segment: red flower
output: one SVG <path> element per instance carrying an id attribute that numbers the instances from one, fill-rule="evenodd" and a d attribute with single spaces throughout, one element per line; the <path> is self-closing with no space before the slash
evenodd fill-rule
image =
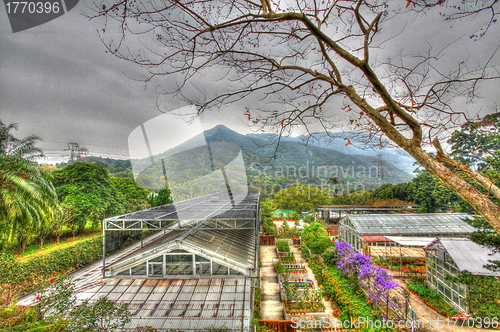
<path id="1" fill-rule="evenodd" d="M 36 300 L 39 300 L 40 298 L 40 296 L 36 296 Z"/>
<path id="2" fill-rule="evenodd" d="M 55 282 L 54 281 L 54 279 L 52 278 L 48 281 L 51 283 Z"/>

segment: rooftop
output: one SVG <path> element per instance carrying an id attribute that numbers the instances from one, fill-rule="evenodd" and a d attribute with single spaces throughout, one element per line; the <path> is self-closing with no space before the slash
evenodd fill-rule
<path id="1" fill-rule="evenodd" d="M 173 230 L 145 246 L 114 262 L 106 267 L 107 270 L 117 273 L 132 266 L 176 249 L 182 249 L 227 266 L 244 274 L 249 276 L 251 270 L 256 268 L 256 238 L 254 230 L 200 230 L 195 229 L 191 230 Z"/>
<path id="2" fill-rule="evenodd" d="M 258 216 L 259 192 L 246 192 L 235 195 L 232 201 L 227 192 L 222 192 L 177 202 L 106 219 L 105 224 L 106 230 L 116 231 L 125 230 L 149 230 L 171 228 L 189 228 L 196 227 L 207 220 L 214 220 L 209 226 L 215 228 L 243 228 L 254 229 Z"/>
<path id="3" fill-rule="evenodd" d="M 115 301 L 128 303 L 128 308 L 132 315 L 132 321 L 124 327 L 127 329 L 132 329 L 149 326 L 159 330 L 197 330 L 209 327 L 223 327 L 231 329 L 248 329 L 251 315 L 251 281 L 244 278 L 168 279 L 118 279 L 110 278 L 99 284 L 85 290 L 77 294 L 78 300 L 90 299 L 95 300 L 102 296 Z"/>
<path id="4" fill-rule="evenodd" d="M 469 234 L 477 230 L 465 222 L 464 219 L 473 217 L 464 213 L 438 213 L 418 214 L 414 213 L 412 214 L 378 214 L 350 215 L 346 216 L 341 220 L 341 224 L 351 221 L 354 228 L 362 235 L 415 235 L 419 234 L 424 235 L 462 235 Z"/>
<path id="5" fill-rule="evenodd" d="M 483 267 L 487 264 L 491 264 L 489 260 L 500 260 L 500 253 L 493 254 L 492 250 L 484 246 L 482 246 L 468 239 L 455 239 L 437 238 L 424 249 L 434 249 L 441 244 L 461 271 L 468 271 L 475 275 L 486 276 L 500 276 L 500 271 L 495 272 Z"/>

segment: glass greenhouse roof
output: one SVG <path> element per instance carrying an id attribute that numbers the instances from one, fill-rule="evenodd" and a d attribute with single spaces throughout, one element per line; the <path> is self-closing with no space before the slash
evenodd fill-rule
<path id="1" fill-rule="evenodd" d="M 484 265 L 491 264 L 490 260 L 500 260 L 500 253 L 492 254 L 492 250 L 478 244 L 468 239 L 437 239 L 424 249 L 434 249 L 437 243 L 441 243 L 461 271 L 468 271 L 475 275 L 488 276 L 500 276 L 500 272 L 495 272 L 485 268 Z"/>
<path id="2" fill-rule="evenodd" d="M 227 193 L 220 193 L 208 195 L 174 203 L 109 218 L 104 220 L 104 227 L 106 231 L 140 230 L 181 229 L 185 229 L 199 226 L 203 224 L 207 228 L 230 229 L 255 229 L 258 217 L 259 205 L 259 192 L 249 192 L 241 194 L 234 199 L 236 203 L 228 199 Z"/>
<path id="3" fill-rule="evenodd" d="M 356 231 L 362 235 L 414 235 L 418 234 L 427 235 L 468 234 L 477 230 L 464 221 L 465 218 L 472 218 L 472 216 L 462 213 L 435 213 L 433 214 L 381 214 L 359 215 L 350 215 L 343 218 L 340 224 L 344 224 L 350 219 Z"/>
<path id="4" fill-rule="evenodd" d="M 197 219 L 220 218 L 257 218 L 257 207 L 259 196 L 259 192 L 250 192 L 239 204 L 229 209 L 224 208 L 228 203 L 227 201 L 218 196 L 227 195 L 226 193 L 208 195 L 170 204 L 164 205 L 160 207 L 136 212 L 129 215 L 122 216 L 121 219 L 138 220 L 153 220 L 178 219 L 177 210 L 182 210 L 184 219 Z"/>
<path id="5" fill-rule="evenodd" d="M 129 268 L 140 263 L 176 249 L 182 249 L 201 256 L 247 274 L 255 268 L 256 260 L 256 238 L 254 230 L 198 230 L 194 229 L 188 231 L 174 230 L 160 237 L 147 245 L 107 266 L 106 269 L 116 273 Z"/>

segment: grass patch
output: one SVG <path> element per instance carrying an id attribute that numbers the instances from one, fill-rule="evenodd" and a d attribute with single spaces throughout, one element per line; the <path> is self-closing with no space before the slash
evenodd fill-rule
<path id="1" fill-rule="evenodd" d="M 27 247 L 25 253 L 19 255 L 18 261 L 21 263 L 35 257 L 41 256 L 53 251 L 62 249 L 73 245 L 84 240 L 100 236 L 102 233 L 98 232 L 93 233 L 85 233 L 75 237 L 74 240 L 71 236 L 61 240 L 58 244 L 55 239 L 46 242 L 41 250 L 39 249 L 37 244 L 32 244 Z M 7 250 L 6 253 L 10 253 Z"/>

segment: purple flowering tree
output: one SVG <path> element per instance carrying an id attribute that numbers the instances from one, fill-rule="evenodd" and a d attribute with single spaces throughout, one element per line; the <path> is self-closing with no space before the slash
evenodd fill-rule
<path id="1" fill-rule="evenodd" d="M 368 300 L 377 305 L 394 309 L 404 302 L 390 297 L 390 291 L 399 287 L 398 283 L 387 273 L 387 270 L 373 265 L 370 258 L 361 253 L 357 253 L 348 243 L 339 241 L 335 245 L 338 253 L 336 263 L 337 268 L 345 274 L 354 282 L 364 290 L 367 295 Z"/>

